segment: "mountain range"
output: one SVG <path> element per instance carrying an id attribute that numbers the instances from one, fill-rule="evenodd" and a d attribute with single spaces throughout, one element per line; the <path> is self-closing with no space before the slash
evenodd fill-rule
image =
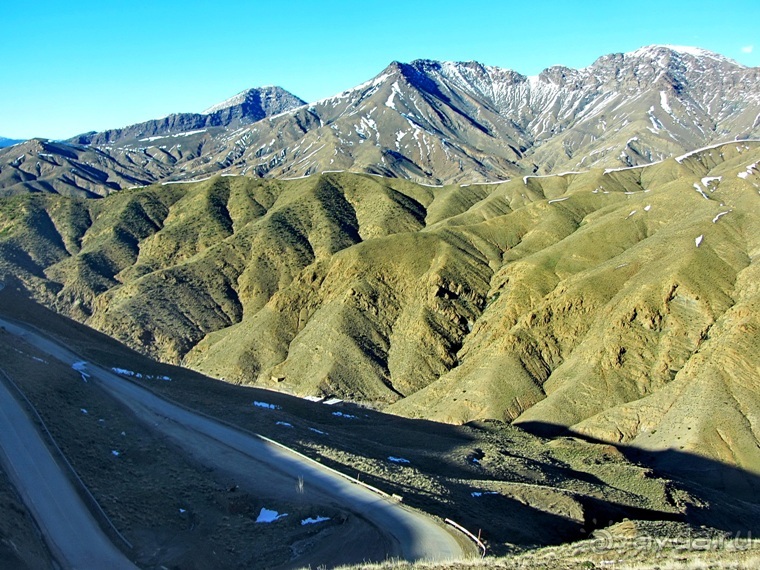
<path id="1" fill-rule="evenodd" d="M 184 113 L 105 132 L 84 134 L 67 141 L 33 140 L 0 153 L 0 192 L 6 195 L 19 192 L 42 191 L 83 196 L 105 195 L 120 189 L 160 182 L 197 179 L 220 173 L 285 178 L 339 170 L 370 173 L 433 184 L 464 183 L 504 180 L 516 176 L 584 170 L 594 167 L 628 167 L 657 161 L 717 142 L 760 137 L 760 68 L 747 68 L 723 56 L 700 49 L 671 46 L 649 46 L 629 53 L 605 55 L 583 70 L 554 66 L 531 78 L 514 71 L 472 62 L 442 62 L 419 60 L 408 63 L 393 62 L 372 80 L 326 99 L 308 104 L 278 87 L 250 89 L 201 113 Z"/>
<path id="2" fill-rule="evenodd" d="M 3 148 L 15 145 L 16 144 L 23 142 L 23 140 L 17 139 L 13 139 L 4 137 L 0 137 L 0 148 Z"/>
<path id="3" fill-rule="evenodd" d="M 395 62 L 367 84 L 310 105 L 275 87 L 246 91 L 199 114 L 185 114 L 65 141 L 30 140 L 0 152 L 0 281 L 161 361 L 184 365 L 232 382 L 273 388 L 301 396 L 336 396 L 403 415 L 459 423 L 493 419 L 514 423 L 542 435 L 567 434 L 655 451 L 677 448 L 758 474 L 760 433 L 753 419 L 760 413 L 758 218 L 760 146 L 758 73 L 718 55 L 692 48 L 653 47 L 604 57 L 582 71 L 554 67 L 533 78 L 475 63 Z"/>

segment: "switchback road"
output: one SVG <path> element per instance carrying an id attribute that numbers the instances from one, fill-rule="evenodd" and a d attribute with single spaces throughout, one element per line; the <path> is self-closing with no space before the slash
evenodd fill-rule
<path id="1" fill-rule="evenodd" d="M 351 513 L 354 524 L 344 525 L 343 536 L 333 536 L 332 544 L 322 544 L 313 556 L 293 561 L 295 565 L 348 563 L 399 558 L 411 561 L 460 559 L 476 551 L 429 516 L 382 497 L 316 463 L 256 436 L 233 428 L 170 402 L 145 389 L 93 364 L 88 364 L 87 372 L 105 391 L 128 407 L 145 423 L 169 437 L 198 461 L 231 474 L 244 486 L 267 499 L 292 499 L 296 483 L 302 478 L 306 492 L 304 499 L 313 505 L 329 505 Z M 23 326 L 0 319 L 0 325 L 54 358 L 71 365 L 82 360 L 79 356 L 29 327 Z"/>

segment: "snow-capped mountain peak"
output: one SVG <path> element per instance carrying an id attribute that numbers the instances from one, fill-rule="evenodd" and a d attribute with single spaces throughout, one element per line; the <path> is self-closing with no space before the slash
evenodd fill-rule
<path id="1" fill-rule="evenodd" d="M 291 108 L 305 103 L 280 87 L 272 85 L 259 87 L 245 90 L 231 97 L 204 110 L 201 114 L 208 115 L 236 107 L 242 106 L 248 104 L 260 107 L 267 111 L 266 115 L 280 113 L 287 108 Z"/>
<path id="2" fill-rule="evenodd" d="M 676 54 L 679 56 L 689 56 L 699 59 L 708 59 L 741 67 L 745 67 L 734 60 L 722 55 L 699 47 L 664 44 L 652 44 L 654 45 L 645 46 L 631 52 L 624 53 L 625 57 L 632 57 L 657 58 L 665 53 Z"/>
<path id="3" fill-rule="evenodd" d="M 310 105 L 277 87 L 249 89 L 205 110 L 205 114 L 182 114 L 117 130 L 78 137 L 73 143 L 93 146 L 105 153 L 124 153 L 137 165 L 129 175 L 136 180 L 187 179 L 221 173 L 290 178 L 341 169 L 406 178 L 433 184 L 503 180 L 509 177 L 596 168 L 625 168 L 658 161 L 719 142 L 741 138 L 760 138 L 760 68 L 748 68 L 701 48 L 653 45 L 630 52 L 604 55 L 583 70 L 556 65 L 528 77 L 510 69 L 470 62 L 415 60 L 409 63 L 394 62 L 368 81 Z M 137 163 L 130 153 L 140 153 Z M 19 157 L 9 155 L 11 164 Z"/>

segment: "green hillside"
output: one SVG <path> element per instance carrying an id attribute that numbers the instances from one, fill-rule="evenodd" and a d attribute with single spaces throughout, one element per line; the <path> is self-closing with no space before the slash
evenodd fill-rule
<path id="1" fill-rule="evenodd" d="M 265 180 L 227 175 L 192 184 L 155 185 L 91 199 L 41 194 L 21 195 L 0 200 L 0 281 L 29 290 L 36 299 L 163 361 L 183 364 L 231 382 L 271 387 L 298 395 L 335 395 L 404 415 L 457 423 L 489 418 L 510 421 L 541 434 L 571 433 L 651 451 L 678 450 L 719 460 L 755 475 L 760 471 L 760 434 L 755 420 L 760 414 L 758 253 L 760 249 L 758 143 L 736 142 L 641 168 L 515 179 L 498 184 L 433 187 L 369 175 L 332 173 L 293 180 Z M 721 483 L 739 493 L 752 492 L 753 481 L 743 477 Z M 670 454 L 657 455 L 665 467 L 689 469 L 683 461 L 669 466 Z"/>

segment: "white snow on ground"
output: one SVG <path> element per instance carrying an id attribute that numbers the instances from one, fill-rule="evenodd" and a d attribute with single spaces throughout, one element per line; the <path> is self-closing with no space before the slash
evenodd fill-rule
<path id="1" fill-rule="evenodd" d="M 156 379 L 166 381 L 171 381 L 171 378 L 167 376 L 143 375 L 142 373 L 138 373 L 130 370 L 116 367 L 113 367 L 111 370 L 115 373 L 119 374 L 124 376 L 133 377 L 140 379 L 144 378 L 150 380 Z"/>
<path id="2" fill-rule="evenodd" d="M 173 138 L 189 136 L 206 132 L 208 129 L 202 129 L 200 130 L 189 131 L 173 134 L 169 134 L 144 138 L 139 140 L 139 142 L 152 142 L 159 139 L 168 138 L 173 137 Z"/>
<path id="3" fill-rule="evenodd" d="M 703 240 L 703 235 L 701 235 L 696 238 L 695 239 L 695 244 L 697 248 L 699 247 Z"/>
<path id="4" fill-rule="evenodd" d="M 357 419 L 357 416 L 349 414 L 344 413 L 339 411 L 332 412 L 332 416 L 343 417 L 349 419 Z"/>
<path id="5" fill-rule="evenodd" d="M 315 433 L 317 433 L 323 435 L 328 435 L 327 432 L 311 427 L 310 426 L 309 430 Z"/>
<path id="6" fill-rule="evenodd" d="M 304 399 L 311 402 L 318 403 L 322 402 L 324 399 L 323 397 L 315 396 L 305 396 Z"/>
<path id="7" fill-rule="evenodd" d="M 212 177 L 207 177 L 203 178 L 190 180 L 176 181 L 172 181 L 162 182 L 161 184 L 162 186 L 174 184 L 191 184 L 193 183 L 202 182 L 210 179 Z"/>
<path id="8" fill-rule="evenodd" d="M 322 403 L 326 405 L 335 405 L 343 402 L 343 400 L 338 398 L 331 398 L 324 400 Z"/>
<path id="9" fill-rule="evenodd" d="M 186 511 L 186 509 L 180 508 L 179 509 L 180 514 L 184 514 Z"/>
<path id="10" fill-rule="evenodd" d="M 660 98 L 661 106 L 667 113 L 672 114 L 672 109 L 669 104 L 668 99 L 667 93 L 664 91 L 660 91 Z"/>
<path id="11" fill-rule="evenodd" d="M 390 456 L 389 455 L 388 460 L 395 463 L 404 464 L 410 464 L 411 462 L 407 459 L 399 457 Z"/>
<path id="12" fill-rule="evenodd" d="M 713 218 L 712 222 L 715 223 L 723 216 L 731 212 L 730 209 L 729 211 L 725 211 L 718 214 Z"/>
<path id="13" fill-rule="evenodd" d="M 248 93 L 248 89 L 231 97 L 222 102 L 216 104 L 208 108 L 201 112 L 201 114 L 207 115 L 233 106 L 242 104 L 245 100 Z"/>
<path id="14" fill-rule="evenodd" d="M 568 199 L 570 197 L 564 197 L 562 198 L 561 198 L 550 200 L 546 203 L 550 204 L 558 202 L 561 202 Z"/>
<path id="15" fill-rule="evenodd" d="M 87 382 L 87 380 L 90 376 L 86 371 L 86 367 L 87 363 L 84 361 L 75 362 L 71 368 L 80 373 L 81 376 L 84 381 Z"/>
<path id="16" fill-rule="evenodd" d="M 754 163 L 748 166 L 747 166 L 746 170 L 737 174 L 738 178 L 746 179 L 751 175 L 753 170 L 757 169 L 757 167 L 758 163 Z"/>
<path id="17" fill-rule="evenodd" d="M 255 401 L 254 400 L 253 405 L 253 406 L 261 408 L 270 409 L 274 410 L 281 409 L 281 406 L 276 405 L 263 402 Z"/>
<path id="18" fill-rule="evenodd" d="M 700 193 L 704 198 L 709 200 L 709 198 L 702 189 L 698 183 L 694 183 L 694 185 L 693 185 L 696 191 Z"/>
<path id="19" fill-rule="evenodd" d="M 397 80 L 391 85 L 391 93 L 388 97 L 385 103 L 385 106 L 390 108 L 396 110 L 394 100 L 396 95 L 402 95 Z"/>
<path id="20" fill-rule="evenodd" d="M 701 180 L 702 185 L 706 187 L 707 188 L 709 188 L 710 183 L 715 181 L 719 182 L 722 180 L 722 176 L 719 176 L 715 177 L 703 177 Z"/>
<path id="21" fill-rule="evenodd" d="M 113 456 L 117 456 L 117 458 L 120 454 L 120 452 L 116 450 L 112 450 L 111 453 Z"/>
<path id="22" fill-rule="evenodd" d="M 177 137 L 182 137 L 194 135 L 203 133 L 207 131 L 207 129 L 199 129 L 201 130 L 197 130 L 189 131 L 173 134 L 171 136 L 176 138 Z"/>
<path id="23" fill-rule="evenodd" d="M 496 495 L 499 493 L 492 491 L 473 491 L 470 496 L 476 497 L 480 497 L 484 495 Z"/>
<path id="24" fill-rule="evenodd" d="M 87 409 L 81 408 L 80 407 L 80 411 L 84 414 L 88 414 L 88 413 Z"/>
<path id="25" fill-rule="evenodd" d="M 302 520 L 300 524 L 303 526 L 311 524 L 314 524 L 326 521 L 328 521 L 331 519 L 328 517 L 318 516 L 313 518 L 311 517 Z"/>
<path id="26" fill-rule="evenodd" d="M 276 425 L 278 425 L 291 428 L 293 427 L 293 425 L 287 422 L 282 421 L 278 421 L 277 420 Z"/>
<path id="27" fill-rule="evenodd" d="M 274 510 L 262 508 L 255 522 L 258 523 L 270 523 L 280 519 L 289 515 L 285 514 L 281 514 Z"/>
<path id="28" fill-rule="evenodd" d="M 652 124 L 652 128 L 649 128 L 650 131 L 656 134 L 662 129 L 664 129 L 664 127 L 657 117 L 654 114 L 654 106 L 651 106 L 648 112 L 648 115 Z"/>

